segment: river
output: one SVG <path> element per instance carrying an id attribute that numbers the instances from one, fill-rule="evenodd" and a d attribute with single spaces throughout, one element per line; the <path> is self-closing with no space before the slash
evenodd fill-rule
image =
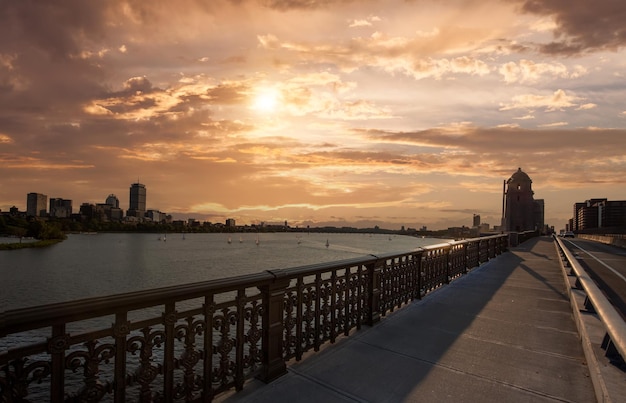
<path id="1" fill-rule="evenodd" d="M 21 308 L 182 284 L 260 272 L 264 270 L 294 267 L 389 252 L 408 252 L 419 247 L 444 242 L 439 239 L 377 234 L 268 233 L 254 234 L 165 234 L 108 233 L 104 234 L 71 234 L 64 242 L 45 248 L 30 248 L 0 252 L 0 276 L 2 287 L 0 298 L 0 312 Z"/>

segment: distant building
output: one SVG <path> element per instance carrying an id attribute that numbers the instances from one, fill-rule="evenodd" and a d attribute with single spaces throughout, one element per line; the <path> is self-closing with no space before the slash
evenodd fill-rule
<path id="1" fill-rule="evenodd" d="M 528 175 L 519 168 L 505 183 L 503 220 L 502 226 L 505 231 L 510 232 L 518 232 L 538 230 L 542 230 L 544 226 L 544 204 L 543 199 L 535 200 L 532 188 L 532 181 Z"/>
<path id="2" fill-rule="evenodd" d="M 39 193 L 27 193 L 27 216 L 40 217 L 45 217 L 47 214 L 47 196 Z"/>
<path id="3" fill-rule="evenodd" d="M 473 217 L 473 227 L 479 227 L 481 224 L 481 219 L 480 215 L 476 214 L 474 214 Z"/>
<path id="4" fill-rule="evenodd" d="M 622 229 L 626 228 L 626 201 L 610 201 L 605 198 L 600 199 L 591 199 L 581 203 L 575 203 L 573 208 L 574 210 L 574 216 L 571 222 L 571 231 L 581 232 L 597 230 L 601 228 L 610 229 Z"/>
<path id="5" fill-rule="evenodd" d="M 161 212 L 157 210 L 148 210 L 146 213 L 146 217 L 150 219 L 152 221 L 156 223 L 162 223 L 166 222 L 166 214 Z"/>
<path id="6" fill-rule="evenodd" d="M 69 218 L 72 214 L 72 200 L 68 200 L 59 198 L 51 198 L 49 205 L 49 216 L 57 218 Z"/>
<path id="7" fill-rule="evenodd" d="M 79 209 L 79 212 L 82 217 L 87 219 L 91 219 L 98 218 L 97 215 L 97 210 L 95 205 L 90 203 L 82 203 Z"/>
<path id="8" fill-rule="evenodd" d="M 119 200 L 115 194 L 110 194 L 106 199 L 105 204 L 115 208 L 119 208 Z"/>
<path id="9" fill-rule="evenodd" d="M 225 226 L 226 224 L 226 227 L 232 228 L 236 227 L 235 219 L 229 218 L 230 219 L 226 219 Z"/>
<path id="10" fill-rule="evenodd" d="M 144 217 L 146 212 L 146 198 L 147 194 L 145 185 L 138 183 L 133 183 L 130 188 L 130 195 L 129 208 L 127 211 L 127 216 L 140 217 Z"/>

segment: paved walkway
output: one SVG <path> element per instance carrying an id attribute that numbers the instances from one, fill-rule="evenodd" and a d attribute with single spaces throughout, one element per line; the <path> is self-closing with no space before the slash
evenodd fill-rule
<path id="1" fill-rule="evenodd" d="M 224 402 L 546 402 L 592 402 L 596 400 L 555 248 L 550 238 L 542 237 L 528 241 L 426 297 L 390 314 L 375 326 L 363 329 L 296 363 L 290 363 L 288 374 L 269 384 L 254 380 L 247 383 L 243 391 L 218 398 Z"/>

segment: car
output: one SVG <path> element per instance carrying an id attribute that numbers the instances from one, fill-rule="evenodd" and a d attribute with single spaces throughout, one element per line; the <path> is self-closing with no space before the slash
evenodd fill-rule
<path id="1" fill-rule="evenodd" d="M 575 238 L 575 234 L 571 231 L 568 231 L 563 234 L 564 239 L 565 238 Z"/>

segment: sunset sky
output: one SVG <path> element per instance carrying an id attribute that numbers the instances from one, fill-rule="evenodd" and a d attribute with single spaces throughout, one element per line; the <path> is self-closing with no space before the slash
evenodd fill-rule
<path id="1" fill-rule="evenodd" d="M 237 224 L 287 221 L 293 226 L 422 227 L 437 229 L 472 224 L 473 213 L 492 225 L 501 223 L 502 183 L 520 167 L 532 178 L 536 198 L 545 199 L 545 222 L 560 230 L 571 216 L 573 203 L 593 198 L 626 200 L 626 0 L 613 0 L 182 0 L 170 1 L 0 0 L 0 209 L 5 212 L 13 205 L 24 211 L 29 191 L 72 200 L 75 213 L 82 202 L 103 203 L 110 193 L 117 194 L 123 209 L 128 209 L 129 187 L 136 180 L 147 186 L 147 206 L 183 218 L 220 222 L 235 217 Z"/>

